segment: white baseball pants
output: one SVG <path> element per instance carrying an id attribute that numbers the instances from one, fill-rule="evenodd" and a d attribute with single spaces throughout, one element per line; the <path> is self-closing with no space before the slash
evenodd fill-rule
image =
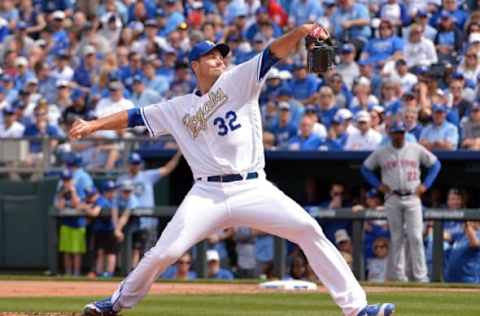
<path id="1" fill-rule="evenodd" d="M 219 229 L 237 226 L 248 226 L 289 240 L 300 246 L 317 276 L 326 287 L 336 303 L 346 316 L 356 316 L 359 311 L 367 305 L 366 295 L 343 258 L 332 243 L 326 238 L 317 222 L 299 205 L 264 178 L 225 183 L 207 182 L 196 182 L 179 207 L 176 213 L 165 229 L 155 246 L 147 252 L 138 265 L 121 284 L 112 297 L 115 310 L 133 307 L 146 295 L 152 284 L 164 270 L 194 245 Z"/>

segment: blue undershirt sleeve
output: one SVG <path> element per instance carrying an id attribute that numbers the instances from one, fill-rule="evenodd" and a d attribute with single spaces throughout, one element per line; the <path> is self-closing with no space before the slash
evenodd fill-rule
<path id="1" fill-rule="evenodd" d="M 381 183 L 379 179 L 372 170 L 371 170 L 364 166 L 362 166 L 361 169 L 361 173 L 364 178 L 372 187 L 377 188 L 381 185 Z"/>
<path id="2" fill-rule="evenodd" d="M 280 59 L 275 56 L 274 56 L 269 47 L 263 51 L 260 67 L 259 80 L 262 80 L 263 78 L 274 65 L 279 62 Z"/>
<path id="3" fill-rule="evenodd" d="M 144 126 L 145 124 L 140 112 L 140 108 L 132 108 L 134 109 L 130 109 L 127 111 L 128 115 L 128 127 Z"/>
<path id="4" fill-rule="evenodd" d="M 428 172 L 423 183 L 423 184 L 427 189 L 430 188 L 437 176 L 440 171 L 441 167 L 441 164 L 439 160 L 437 160 L 428 170 Z"/>

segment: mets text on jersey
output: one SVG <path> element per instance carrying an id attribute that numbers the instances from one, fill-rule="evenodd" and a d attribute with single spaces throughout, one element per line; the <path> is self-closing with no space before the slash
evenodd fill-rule
<path id="1" fill-rule="evenodd" d="M 193 138 L 197 137 L 201 130 L 206 130 L 207 126 L 207 121 L 210 116 L 221 106 L 228 100 L 228 96 L 225 94 L 221 88 L 218 88 L 216 92 L 213 91 L 208 93 L 209 100 L 202 105 L 194 115 L 186 114 L 183 118 L 183 124 L 191 131 Z"/>

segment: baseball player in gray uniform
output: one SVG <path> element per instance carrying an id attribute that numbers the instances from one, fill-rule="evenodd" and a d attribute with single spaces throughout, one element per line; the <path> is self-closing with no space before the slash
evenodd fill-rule
<path id="1" fill-rule="evenodd" d="M 308 35 L 323 39 L 328 38 L 328 32 L 316 24 L 305 24 L 275 40 L 263 51 L 248 61 L 227 70 L 224 60 L 230 50 L 227 45 L 203 41 L 196 44 L 189 54 L 190 65 L 197 79 L 198 88 L 192 93 L 163 102 L 121 112 L 92 121 L 77 121 L 69 133 L 72 138 L 78 139 L 99 130 L 114 129 L 145 125 L 152 136 L 168 133 L 174 137 L 193 173 L 195 182 L 156 244 L 142 259 L 137 266 L 120 285 L 112 297 L 89 304 L 84 308 L 84 316 L 116 315 L 121 309 L 133 307 L 147 294 L 152 284 L 164 270 L 195 244 L 220 229 L 237 226 L 246 226 L 291 240 L 302 248 L 310 264 L 337 304 L 346 316 L 388 316 L 394 313 L 394 304 L 367 305 L 366 295 L 341 255 L 325 236 L 317 222 L 305 212 L 303 208 L 268 181 L 265 176 L 261 118 L 258 100 L 261 89 L 271 67 L 294 51 L 302 39 Z"/>
<path id="2" fill-rule="evenodd" d="M 373 186 L 385 194 L 385 211 L 387 216 L 391 234 L 391 244 L 387 269 L 387 278 L 393 280 L 408 281 L 405 271 L 405 253 L 406 245 L 405 235 L 407 239 L 413 277 L 415 281 L 424 282 L 428 281 L 422 234 L 423 228 L 422 206 L 420 197 L 431 185 L 440 171 L 441 166 L 439 161 L 433 154 L 420 144 L 405 141 L 405 125 L 401 122 L 395 122 L 389 129 L 390 142 L 374 151 L 365 161 L 361 171 L 366 180 Z M 428 173 L 421 184 L 420 165 L 428 167 Z M 375 168 L 381 168 L 381 182 L 374 172 Z"/>

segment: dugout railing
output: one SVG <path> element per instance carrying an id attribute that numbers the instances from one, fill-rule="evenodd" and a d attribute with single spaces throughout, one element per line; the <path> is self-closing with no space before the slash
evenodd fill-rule
<path id="1" fill-rule="evenodd" d="M 352 270 L 359 280 L 365 280 L 364 239 L 364 223 L 368 220 L 386 219 L 385 212 L 370 209 L 354 212 L 350 209 L 328 209 L 316 207 L 308 207 L 310 214 L 318 220 L 352 220 L 353 261 Z M 459 209 L 455 210 L 437 209 L 424 209 L 424 221 L 433 221 L 433 255 L 431 282 L 443 282 L 444 251 L 443 244 L 444 229 L 443 221 L 480 221 L 480 209 Z M 61 218 L 82 216 L 74 210 L 69 210 L 60 212 L 52 207 L 49 213 L 48 242 L 49 246 L 48 257 L 49 270 L 53 274 L 58 274 L 58 228 Z M 286 241 L 275 236 L 274 249 L 274 275 L 279 278 L 284 277 L 287 273 L 286 259 L 287 253 Z M 124 276 L 131 270 L 132 228 L 128 224 L 125 233 L 125 239 L 121 248 L 121 262 L 120 271 Z M 167 206 L 165 207 L 157 207 L 153 210 L 147 209 L 137 209 L 132 212 L 132 216 L 142 216 L 155 217 L 165 220 L 171 219 L 177 207 Z M 207 249 L 207 241 L 202 241 L 195 246 L 197 249 L 194 269 L 201 278 L 206 276 L 207 267 L 205 253 Z M 109 216 L 103 210 L 103 216 Z"/>

